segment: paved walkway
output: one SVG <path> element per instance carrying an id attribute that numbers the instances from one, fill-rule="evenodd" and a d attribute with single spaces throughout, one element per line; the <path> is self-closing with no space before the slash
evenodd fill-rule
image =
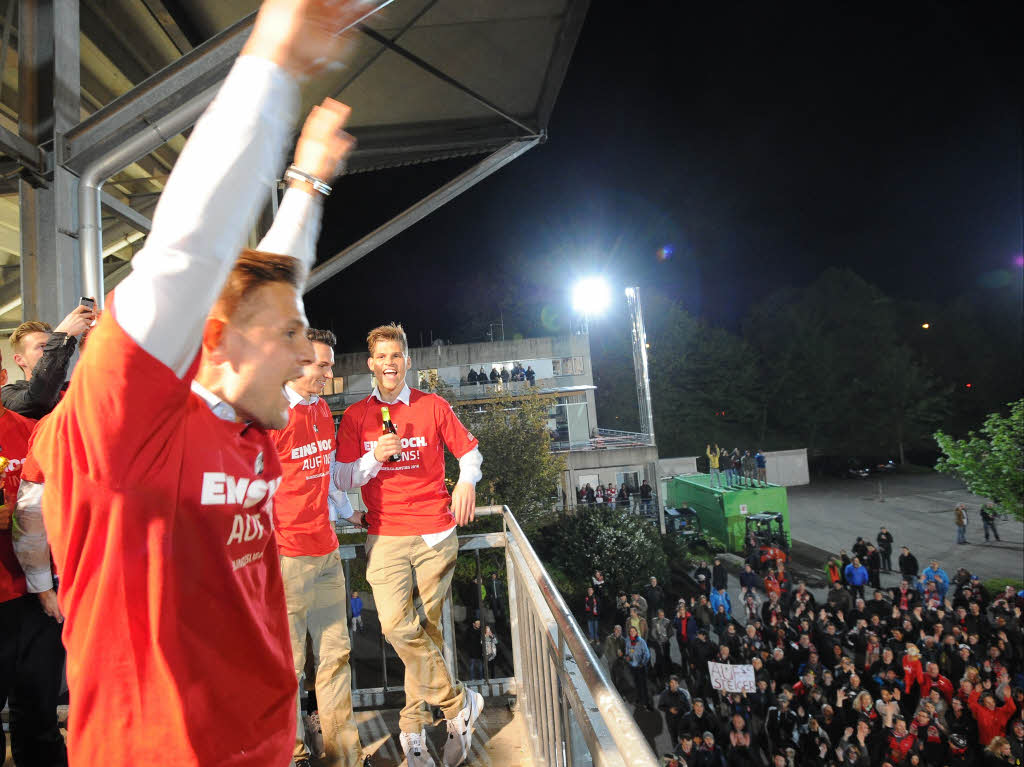
<path id="1" fill-rule="evenodd" d="M 895 568 L 900 545 L 908 545 L 923 569 L 931 558 L 937 558 L 950 575 L 961 565 L 982 578 L 1001 577 L 1024 579 L 1024 524 L 1017 522 L 996 523 L 1002 542 L 985 543 L 979 510 L 984 500 L 969 493 L 959 481 L 945 475 L 930 473 L 887 476 L 883 481 L 880 496 L 878 480 L 813 479 L 810 486 L 788 488 L 791 532 L 794 539 L 833 552 L 845 547 L 848 552 L 858 535 L 873 543 L 880 527 L 885 524 L 894 537 L 893 563 Z M 966 503 L 969 512 L 968 545 L 956 545 L 952 509 L 960 502 Z"/>

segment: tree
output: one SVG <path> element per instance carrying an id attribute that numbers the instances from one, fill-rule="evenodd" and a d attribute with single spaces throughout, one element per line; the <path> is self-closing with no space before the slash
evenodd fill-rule
<path id="1" fill-rule="evenodd" d="M 466 405 L 455 401 L 451 389 L 438 382 L 437 392 L 451 403 L 459 417 L 478 439 L 481 453 L 484 457 L 483 478 L 477 487 L 477 505 L 508 505 L 526 531 L 530 531 L 552 507 L 559 481 L 565 468 L 563 456 L 551 452 L 548 420 L 551 400 L 532 393 L 518 396 L 502 395 L 481 404 Z M 446 479 L 451 487 L 457 481 L 459 470 L 457 461 L 449 454 L 446 459 Z"/>
<path id="2" fill-rule="evenodd" d="M 545 543 L 546 559 L 566 573 L 575 574 L 576 580 L 584 577 L 599 569 L 614 588 L 629 591 L 653 574 L 663 578 L 667 570 L 667 563 L 659 532 L 652 524 L 624 510 L 612 506 L 600 505 L 564 519 L 554 528 L 554 539 Z"/>
<path id="3" fill-rule="evenodd" d="M 865 393 L 865 399 L 877 415 L 871 420 L 876 427 L 878 441 L 886 447 L 895 446 L 901 466 L 906 464 L 906 447 L 920 445 L 936 426 L 940 425 L 949 412 L 952 386 L 941 382 L 914 359 L 910 349 L 902 345 L 892 345 L 887 362 L 888 379 L 882 388 Z"/>
<path id="4" fill-rule="evenodd" d="M 664 455 L 684 455 L 703 454 L 707 442 L 716 442 L 720 445 L 752 447 L 758 413 L 756 356 L 738 336 L 694 318 L 675 303 L 664 312 L 651 338 L 652 369 L 658 371 L 652 382 L 656 431 L 659 447 Z"/>
<path id="5" fill-rule="evenodd" d="M 958 440 L 940 431 L 935 433 L 935 439 L 943 454 L 936 466 L 937 470 L 957 476 L 965 482 L 972 493 L 989 498 L 1003 511 L 1020 520 L 1024 520 L 1024 482 L 1021 477 L 1024 466 L 1024 398 L 1009 404 L 1010 412 L 1008 417 L 997 413 L 990 414 L 978 433 L 969 432 L 967 439 Z"/>
<path id="6" fill-rule="evenodd" d="M 751 445 L 758 413 L 755 358 L 748 346 L 734 334 L 711 326 L 687 313 L 679 303 L 654 296 L 645 307 L 645 320 L 648 327 L 651 391 L 657 441 L 661 456 L 702 454 L 707 441 L 716 441 L 722 445 Z M 605 332 L 600 339 L 592 337 L 597 405 L 602 422 L 621 429 L 639 428 L 630 341 L 627 334 Z M 617 324 L 626 324 L 623 316 Z"/>

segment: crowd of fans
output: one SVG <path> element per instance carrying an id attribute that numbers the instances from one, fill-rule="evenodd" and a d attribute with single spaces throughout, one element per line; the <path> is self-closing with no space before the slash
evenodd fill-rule
<path id="1" fill-rule="evenodd" d="M 599 484 L 595 487 L 588 483 L 581 487 L 577 486 L 575 490 L 577 506 L 587 506 L 610 505 L 625 509 L 630 507 L 634 500 L 638 500 L 642 511 L 648 510 L 654 497 L 653 489 L 649 482 L 645 479 L 638 488 L 622 483 L 617 490 L 614 484 L 609 482 L 605 487 Z"/>
<path id="2" fill-rule="evenodd" d="M 492 366 L 490 373 L 486 373 L 482 365 L 477 372 L 471 367 L 463 383 L 473 385 L 497 384 L 502 383 L 507 384 L 511 382 L 528 382 L 530 386 L 536 385 L 536 373 L 531 366 L 523 367 L 521 363 L 517 361 L 509 368 L 506 364 L 500 367 Z"/>
<path id="3" fill-rule="evenodd" d="M 759 448 L 752 453 L 749 449 L 741 450 L 737 446 L 731 451 L 716 444 L 707 443 L 705 452 L 711 484 L 721 489 L 763 486 L 767 486 L 767 466 L 766 457 Z"/>
<path id="4" fill-rule="evenodd" d="M 817 600 L 803 582 L 765 592 L 763 579 L 747 563 L 740 577 L 742 610 L 732 613 L 726 568 L 718 558 L 713 568 L 701 561 L 693 572 L 696 592 L 677 599 L 653 578 L 643 589 L 613 593 L 600 572 L 594 573 L 582 606 L 586 630 L 623 698 L 642 709 L 660 712 L 675 749 L 663 762 L 674 767 L 760 765 L 825 767 L 830 765 L 956 767 L 1021 764 L 1024 757 L 1024 637 L 1021 619 L 1024 595 L 1011 586 L 991 595 L 978 578 L 961 567 L 951 579 L 936 560 L 918 573 L 916 560 L 905 546 L 899 560 L 902 582 L 893 589 L 874 588 L 866 600 L 862 593 L 873 577 L 861 563 L 861 539 L 845 567 L 830 567 L 831 579 L 826 598 Z M 708 662 L 752 665 L 757 691 L 732 694 L 712 688 Z M 615 620 L 611 632 L 601 638 L 600 629 Z M 891 537 L 883 527 L 879 537 L 891 545 Z M 681 662 L 673 660 L 673 643 Z"/>

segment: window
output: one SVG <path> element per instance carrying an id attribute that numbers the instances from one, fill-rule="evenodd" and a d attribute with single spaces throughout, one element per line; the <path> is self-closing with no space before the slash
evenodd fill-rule
<path id="1" fill-rule="evenodd" d="M 638 472 L 616 472 L 616 481 L 617 487 L 621 487 L 622 483 L 626 485 L 630 493 L 638 492 L 640 486 Z"/>
<path id="2" fill-rule="evenodd" d="M 579 356 L 551 360 L 552 368 L 552 376 L 583 375 L 583 358 Z"/>

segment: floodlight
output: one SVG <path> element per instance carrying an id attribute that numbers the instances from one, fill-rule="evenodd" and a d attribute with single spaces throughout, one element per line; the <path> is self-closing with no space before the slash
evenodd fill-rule
<path id="1" fill-rule="evenodd" d="M 587 316 L 595 316 L 604 312 L 610 304 L 611 296 L 608 284 L 602 277 L 595 276 L 581 279 L 572 289 L 572 305 L 575 312 Z"/>

